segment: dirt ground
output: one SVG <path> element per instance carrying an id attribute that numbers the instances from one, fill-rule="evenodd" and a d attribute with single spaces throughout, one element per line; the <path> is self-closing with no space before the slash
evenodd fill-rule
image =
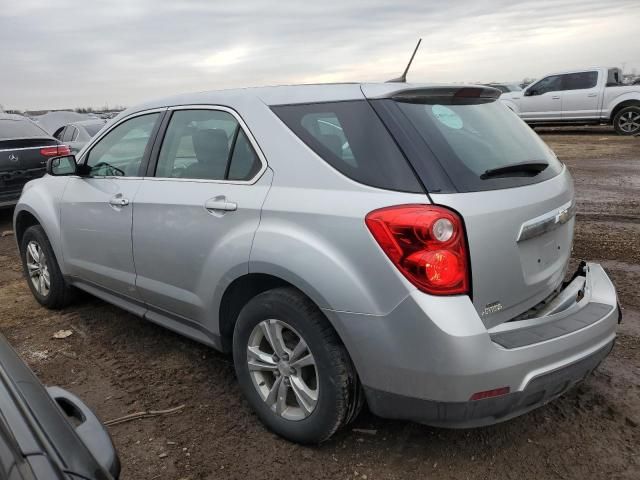
<path id="1" fill-rule="evenodd" d="M 50 312 L 38 306 L 22 278 L 13 236 L 0 237 L 0 328 L 45 384 L 57 384 L 81 396 L 104 421 L 141 410 L 169 408 L 185 404 L 180 413 L 121 424 L 109 428 L 123 463 L 122 479 L 268 479 L 279 478 L 378 479 L 640 479 L 640 296 L 637 291 L 640 280 L 640 138 L 621 138 L 606 129 L 586 129 L 538 130 L 574 175 L 579 205 L 574 257 L 601 262 L 616 283 L 625 315 L 613 353 L 583 384 L 551 404 L 504 424 L 473 430 L 443 430 L 410 423 L 380 420 L 365 411 L 354 424 L 318 448 L 302 447 L 286 442 L 263 428 L 240 394 L 234 375 L 231 359 L 88 296 L 63 312 Z M 10 230 L 11 211 L 0 211 L 0 231 Z M 70 328 L 74 334 L 63 340 L 52 339 L 53 332 Z M 371 430 L 365 434 L 353 429 Z"/>

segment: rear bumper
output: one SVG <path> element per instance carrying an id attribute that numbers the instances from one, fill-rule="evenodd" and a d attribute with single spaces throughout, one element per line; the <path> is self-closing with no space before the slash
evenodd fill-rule
<path id="1" fill-rule="evenodd" d="M 365 387 L 366 396 L 370 409 L 380 416 L 387 418 L 400 418 L 448 428 L 469 428 L 485 426 L 508 420 L 541 406 L 558 397 L 590 374 L 610 352 L 615 342 L 611 343 L 583 359 L 554 371 L 546 373 L 532 379 L 523 390 L 493 398 L 464 402 L 440 402 L 406 397 Z"/>
<path id="2" fill-rule="evenodd" d="M 583 378 L 606 356 L 614 343 L 619 315 L 615 288 L 602 268 L 596 264 L 587 264 L 584 285 L 584 297 L 555 315 L 517 322 L 493 332 L 487 330 L 468 297 L 434 297 L 414 291 L 389 314 L 382 316 L 327 311 L 349 351 L 365 389 L 371 410 L 382 417 L 408 419 L 441 426 L 475 426 L 498 422 L 523 413 L 552 399 Z M 473 393 L 509 387 L 510 394 L 486 400 L 470 401 Z M 505 332 L 515 336 L 518 341 L 512 349 L 498 343 Z M 530 335 L 538 327 L 544 335 L 536 338 Z M 549 334 L 554 324 L 560 325 L 554 336 Z M 529 338 L 531 343 L 523 344 L 523 338 Z"/>

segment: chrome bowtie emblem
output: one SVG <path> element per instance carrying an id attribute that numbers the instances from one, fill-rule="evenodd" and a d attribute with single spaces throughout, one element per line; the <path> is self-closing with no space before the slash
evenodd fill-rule
<path id="1" fill-rule="evenodd" d="M 10 154 L 8 158 L 9 160 L 13 162 L 17 162 L 19 159 L 18 155 L 14 154 Z"/>

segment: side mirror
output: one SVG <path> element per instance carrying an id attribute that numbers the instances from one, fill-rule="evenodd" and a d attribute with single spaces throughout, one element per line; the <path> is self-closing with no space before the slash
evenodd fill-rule
<path id="1" fill-rule="evenodd" d="M 78 173 L 78 167 L 74 155 L 69 155 L 65 156 L 62 156 L 51 158 L 47 161 L 46 168 L 46 173 L 53 176 L 65 176 L 74 175 Z"/>
<path id="2" fill-rule="evenodd" d="M 535 89 L 526 89 L 523 94 L 525 95 L 523 96 L 532 96 L 536 94 Z"/>

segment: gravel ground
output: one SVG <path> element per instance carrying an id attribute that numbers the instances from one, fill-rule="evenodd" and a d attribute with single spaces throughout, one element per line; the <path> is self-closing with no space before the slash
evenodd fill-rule
<path id="1" fill-rule="evenodd" d="M 605 128 L 545 129 L 537 130 L 569 167 L 575 179 L 579 209 L 573 257 L 601 262 L 611 275 L 618 288 L 625 318 L 613 353 L 584 383 L 554 402 L 524 416 L 496 426 L 472 430 L 444 430 L 409 423 L 380 420 L 365 411 L 352 426 L 318 448 L 302 447 L 283 441 L 263 428 L 244 401 L 235 382 L 231 359 L 86 295 L 63 312 L 50 312 L 38 306 L 22 278 L 13 236 L 0 237 L 0 328 L 45 384 L 57 384 L 81 396 L 104 421 L 142 410 L 186 406 L 176 414 L 117 425 L 109 428 L 123 463 L 123 479 L 285 478 L 400 479 L 473 479 L 640 479 L 640 297 L 637 292 L 640 276 L 640 138 L 621 138 Z M 0 211 L 0 232 L 10 229 L 11 211 Z M 63 340 L 52 339 L 53 332 L 70 328 L 74 334 Z"/>

